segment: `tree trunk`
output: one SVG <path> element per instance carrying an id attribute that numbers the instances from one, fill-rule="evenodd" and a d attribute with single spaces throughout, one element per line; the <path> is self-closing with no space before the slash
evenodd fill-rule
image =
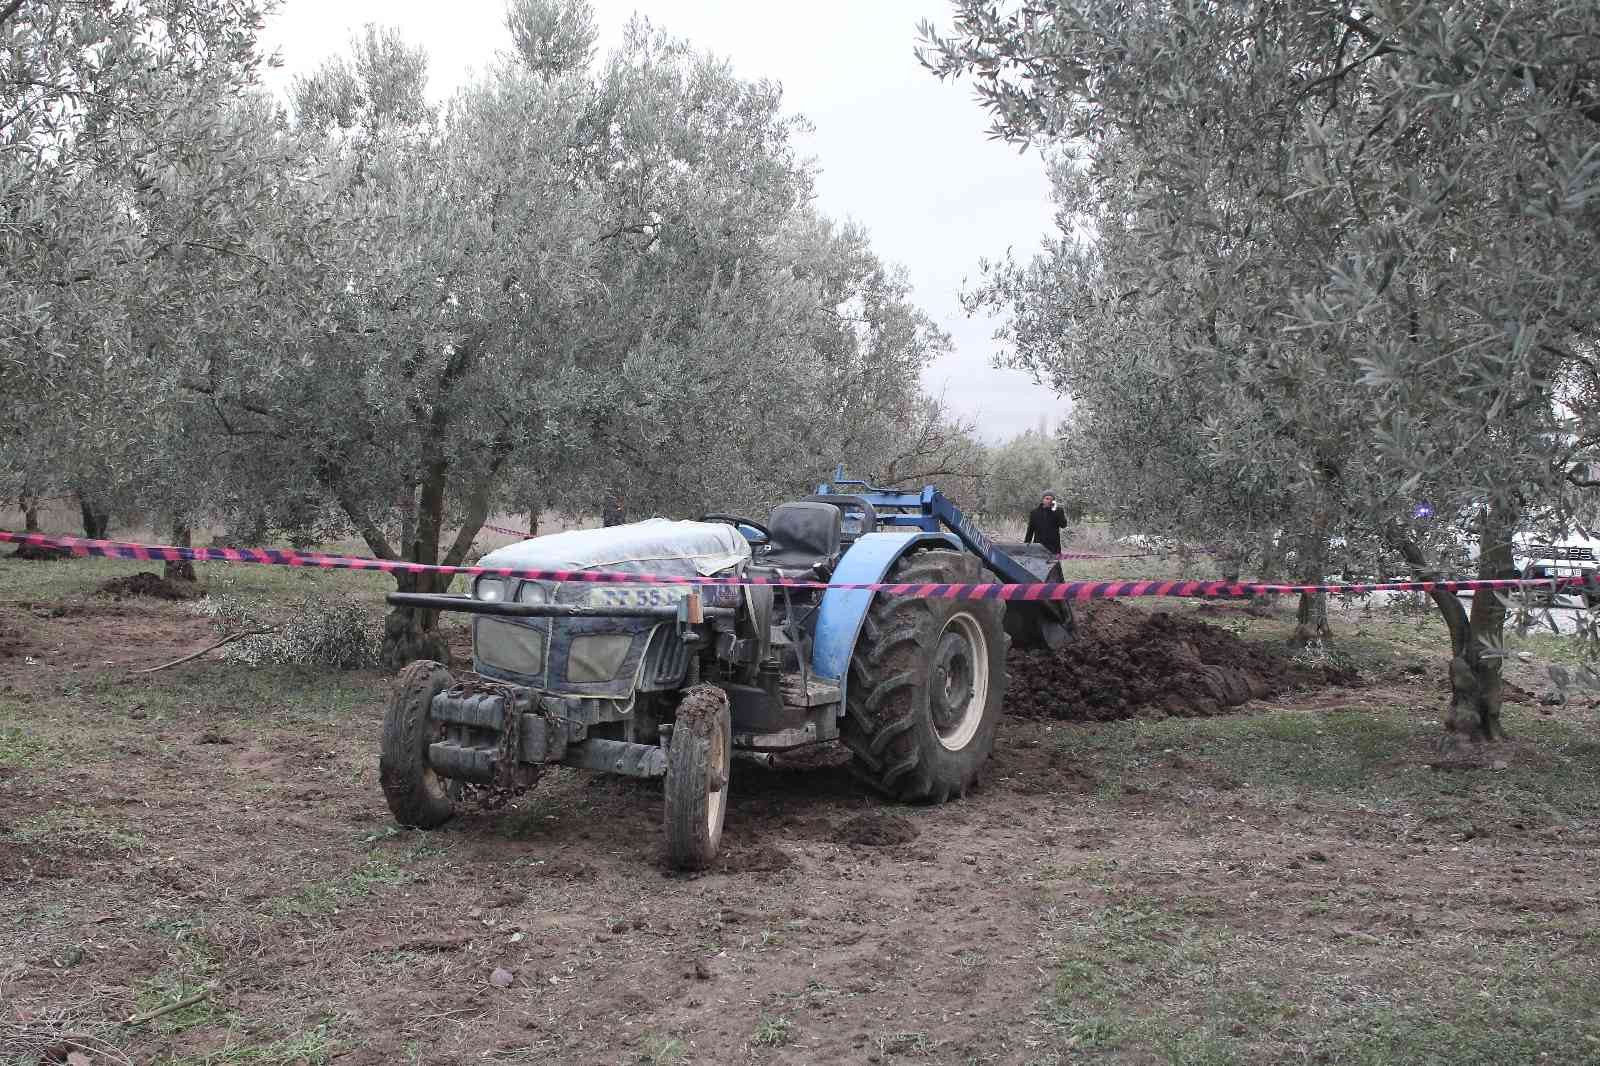
<path id="1" fill-rule="evenodd" d="M 462 563 L 486 520 L 495 477 L 513 450 L 511 439 L 505 435 L 496 436 L 489 461 L 467 498 L 465 515 L 452 544 L 440 557 L 450 461 L 444 451 L 451 417 L 451 391 L 469 369 L 482 342 L 482 336 L 469 336 L 457 345 L 440 377 L 431 411 L 426 414 L 424 459 L 415 479 L 408 485 L 416 500 L 411 536 L 400 544 L 398 553 L 368 511 L 329 467 L 321 476 L 375 554 L 384 559 L 402 559 L 420 564 L 454 566 Z M 449 646 L 438 628 L 439 611 L 395 606 L 386 617 L 381 659 L 384 666 L 394 671 L 413 661 L 426 658 L 450 666 Z M 430 573 L 410 574 L 395 572 L 397 587 L 400 592 L 441 593 L 448 590 L 453 576 Z"/>
<path id="2" fill-rule="evenodd" d="M 1326 640 L 1332 637 L 1328 619 L 1326 593 L 1302 593 L 1300 595 L 1294 641 L 1304 645 L 1309 645 L 1321 640 Z"/>
<path id="3" fill-rule="evenodd" d="M 381 657 L 385 669 L 398 670 L 414 660 L 431 660 L 450 665 L 450 656 L 447 643 L 438 629 L 439 611 L 406 607 L 394 607 L 386 618 Z M 423 477 L 410 541 L 401 547 L 407 561 L 428 564 L 437 564 L 443 522 L 448 461 L 436 453 Z M 450 583 L 448 577 L 429 573 L 413 574 L 395 573 L 399 592 L 436 593 L 445 591 Z"/>
<path id="4" fill-rule="evenodd" d="M 1442 722 L 1447 745 L 1453 746 L 1464 740 L 1480 743 L 1504 738 L 1505 734 L 1501 721 L 1502 696 L 1503 630 L 1506 611 L 1498 596 L 1486 591 L 1474 595 L 1469 613 L 1458 596 L 1443 590 L 1430 593 L 1451 634 L 1452 656 L 1449 668 L 1451 699 Z M 1480 556 L 1477 577 L 1481 579 L 1505 579 L 1516 577 L 1511 536 L 1520 517 L 1520 509 L 1509 501 L 1497 501 L 1480 515 Z M 1408 538 L 1396 538 L 1395 544 L 1415 571 L 1425 577 L 1432 577 L 1419 547 Z"/>
<path id="5" fill-rule="evenodd" d="M 96 510 L 93 504 L 86 498 L 80 496 L 80 508 L 85 538 L 91 539 L 106 539 L 109 528 L 109 516 L 105 511 Z"/>
<path id="6" fill-rule="evenodd" d="M 163 577 L 169 581 L 183 581 L 192 583 L 196 582 L 197 578 L 192 561 L 186 560 L 169 560 L 165 562 Z M 192 547 L 192 529 L 183 519 L 174 519 L 172 530 L 172 542 L 175 547 Z"/>
<path id="7" fill-rule="evenodd" d="M 1304 593 L 1300 595 L 1296 629 L 1292 638 L 1295 643 L 1305 646 L 1330 639 L 1332 635 L 1328 620 L 1326 593 Z M 1319 520 L 1314 531 L 1301 539 L 1297 579 L 1299 583 L 1308 585 L 1325 583 L 1328 546 L 1325 523 Z"/>
<path id="8" fill-rule="evenodd" d="M 468 499 L 464 518 L 449 549 L 441 554 L 448 461 L 436 455 L 420 483 L 413 540 L 404 547 L 404 558 L 421 564 L 461 565 L 487 518 L 493 480 L 509 447 L 504 447 Z M 417 659 L 430 659 L 450 666 L 449 646 L 439 628 L 439 611 L 398 606 L 390 611 L 386 621 L 381 661 L 385 667 L 394 671 Z M 453 575 L 395 573 L 397 588 L 401 592 L 446 593 L 453 581 Z M 381 556 L 393 558 L 380 532 L 367 526 L 363 529 L 370 546 Z"/>
<path id="9" fill-rule="evenodd" d="M 1459 597 L 1448 597 L 1456 620 L 1452 629 L 1451 702 L 1443 724 L 1448 735 L 1479 742 L 1496 740 L 1505 736 L 1501 723 L 1504 608 L 1499 596 L 1489 592 L 1480 592 L 1474 595 L 1469 613 L 1462 608 Z M 1519 515 L 1517 508 L 1504 504 L 1493 506 L 1483 515 L 1478 578 L 1495 579 L 1516 576 L 1511 534 Z"/>
<path id="10" fill-rule="evenodd" d="M 40 532 L 38 505 L 38 500 L 30 488 L 24 488 L 19 499 L 19 504 L 24 516 L 24 533 L 36 533 Z"/>
<path id="11" fill-rule="evenodd" d="M 439 611 L 394 606 L 386 615 L 381 656 L 382 664 L 386 670 L 397 671 L 412 661 L 430 660 L 450 665 L 451 659 L 448 643 L 438 629 Z M 442 592 L 449 584 L 448 577 L 429 573 L 410 574 L 398 573 L 394 575 L 399 592 L 431 593 Z"/>

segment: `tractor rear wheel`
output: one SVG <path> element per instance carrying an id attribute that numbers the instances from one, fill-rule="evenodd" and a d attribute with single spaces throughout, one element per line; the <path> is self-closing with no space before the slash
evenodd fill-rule
<path id="1" fill-rule="evenodd" d="M 428 747 L 437 737 L 437 729 L 429 716 L 433 697 L 453 683 L 449 671 L 440 663 L 424 660 L 409 663 L 399 674 L 385 715 L 380 766 L 380 782 L 392 814 L 401 825 L 431 830 L 450 820 L 456 811 L 445 781 L 429 766 Z"/>
<path id="2" fill-rule="evenodd" d="M 712 685 L 698 685 L 688 690 L 679 705 L 669 745 L 664 790 L 664 823 L 669 864 L 675 869 L 698 870 L 709 866 L 716 857 L 725 819 L 732 750 L 730 709 L 726 693 Z"/>
<path id="3" fill-rule="evenodd" d="M 841 725 L 842 739 L 853 754 L 853 770 L 875 788 L 900 801 L 939 803 L 963 795 L 975 782 L 994 745 L 1006 682 L 1004 605 L 996 601 L 958 600 L 910 596 L 886 596 L 878 593 L 863 624 L 850 665 L 846 716 Z M 962 583 L 982 581 L 978 559 L 955 551 L 932 550 L 916 553 L 900 560 L 884 580 L 889 583 Z"/>

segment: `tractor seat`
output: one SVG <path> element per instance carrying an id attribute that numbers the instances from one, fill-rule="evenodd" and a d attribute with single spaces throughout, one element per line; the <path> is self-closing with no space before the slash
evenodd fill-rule
<path id="1" fill-rule="evenodd" d="M 756 556 L 752 563 L 757 566 L 774 570 L 785 576 L 808 575 L 820 564 L 832 564 L 839 554 L 842 538 L 842 511 L 832 504 L 809 502 L 783 503 L 772 510 L 768 525 L 770 537 L 767 550 Z"/>

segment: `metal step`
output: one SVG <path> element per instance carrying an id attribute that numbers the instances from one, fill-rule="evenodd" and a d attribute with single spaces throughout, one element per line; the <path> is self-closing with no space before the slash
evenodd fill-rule
<path id="1" fill-rule="evenodd" d="M 812 707 L 839 703 L 842 698 L 841 685 L 814 677 L 809 678 L 808 683 L 802 687 L 802 679 L 796 675 L 791 675 L 783 680 L 781 687 L 782 700 L 786 706 L 801 707 Z"/>

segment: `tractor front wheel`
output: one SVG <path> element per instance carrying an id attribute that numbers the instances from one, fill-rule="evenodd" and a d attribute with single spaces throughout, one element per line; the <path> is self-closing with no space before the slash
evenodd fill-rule
<path id="1" fill-rule="evenodd" d="M 732 751 L 730 710 L 726 693 L 712 685 L 699 685 L 688 690 L 679 705 L 669 745 L 664 790 L 664 824 L 669 864 L 675 869 L 698 870 L 709 866 L 716 858 L 725 818 Z"/>
<path id="2" fill-rule="evenodd" d="M 385 717 L 380 765 L 380 782 L 392 814 L 401 825 L 431 830 L 450 820 L 456 811 L 443 779 L 429 766 L 428 749 L 438 731 L 429 716 L 433 696 L 449 687 L 452 681 L 449 671 L 440 663 L 424 660 L 411 662 L 399 673 Z"/>
<path id="3" fill-rule="evenodd" d="M 859 635 L 850 667 L 846 716 L 841 725 L 842 739 L 852 752 L 855 772 L 884 794 L 903 801 L 939 803 L 963 795 L 974 784 L 991 751 L 1000 717 L 1006 680 L 1004 606 L 1000 602 L 885 595 L 877 594 Z M 936 550 L 916 553 L 901 560 L 884 580 L 888 583 L 964 583 L 981 581 L 978 559 L 964 553 Z"/>

